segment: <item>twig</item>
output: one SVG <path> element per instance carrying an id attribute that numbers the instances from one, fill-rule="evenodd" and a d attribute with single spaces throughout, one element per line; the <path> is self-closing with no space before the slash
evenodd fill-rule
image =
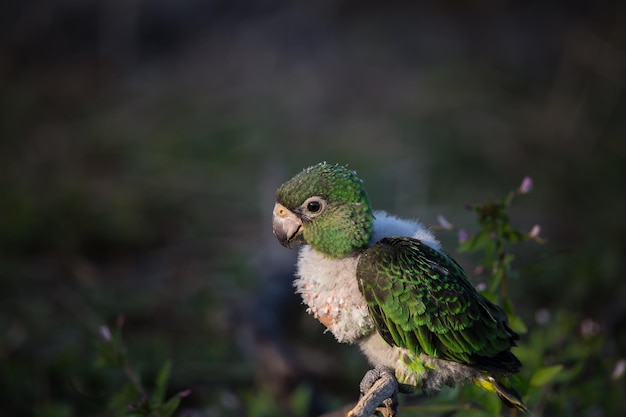
<path id="1" fill-rule="evenodd" d="M 362 396 L 354 408 L 347 413 L 347 417 L 370 417 L 375 411 L 379 411 L 384 417 L 393 417 L 396 415 L 397 403 L 398 384 L 393 374 L 389 372 L 382 372 L 374 384 Z"/>

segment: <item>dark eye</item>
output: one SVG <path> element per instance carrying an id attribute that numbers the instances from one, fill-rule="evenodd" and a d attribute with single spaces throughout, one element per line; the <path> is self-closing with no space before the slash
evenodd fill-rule
<path id="1" fill-rule="evenodd" d="M 313 196 L 304 201 L 302 205 L 302 209 L 309 218 L 312 218 L 320 214 L 324 211 L 326 203 L 322 197 L 317 196 Z"/>
<path id="2" fill-rule="evenodd" d="M 310 201 L 307 205 L 307 210 L 312 213 L 314 213 L 318 212 L 321 208 L 322 206 L 320 202 L 316 201 Z"/>

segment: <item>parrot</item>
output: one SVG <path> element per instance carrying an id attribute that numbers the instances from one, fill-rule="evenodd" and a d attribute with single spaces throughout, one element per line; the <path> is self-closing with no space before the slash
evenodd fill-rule
<path id="1" fill-rule="evenodd" d="M 400 218 L 381 210 L 373 210 L 363 181 L 347 166 L 323 162 L 305 169 L 278 187 L 272 217 L 273 234 L 280 244 L 288 248 L 299 246 L 293 285 L 307 307 L 307 311 L 323 324 L 339 342 L 357 345 L 375 370 L 386 370 L 394 375 L 399 391 L 405 393 L 420 391 L 430 396 L 444 387 L 471 382 L 497 395 L 504 405 L 527 413 L 527 407 L 508 379 L 520 371 L 521 362 L 511 351 L 520 337 L 509 326 L 505 311 L 478 292 L 461 266 L 446 253 L 432 231 L 416 220 Z"/>

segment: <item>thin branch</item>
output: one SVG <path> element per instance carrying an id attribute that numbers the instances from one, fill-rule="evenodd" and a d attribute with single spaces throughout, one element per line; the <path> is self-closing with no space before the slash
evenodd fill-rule
<path id="1" fill-rule="evenodd" d="M 380 374 L 379 378 L 360 399 L 354 408 L 347 413 L 347 417 L 370 417 L 377 410 L 385 417 L 393 417 L 396 415 L 398 400 L 397 402 L 398 384 L 392 373 L 385 372 Z"/>

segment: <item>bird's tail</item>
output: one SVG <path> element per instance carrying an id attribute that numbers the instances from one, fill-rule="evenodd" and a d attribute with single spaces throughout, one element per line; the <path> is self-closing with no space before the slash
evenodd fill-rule
<path id="1" fill-rule="evenodd" d="M 519 393 L 511 387 L 508 387 L 501 383 L 491 376 L 483 375 L 474 379 L 475 384 L 488 391 L 496 393 L 502 402 L 509 407 L 515 409 L 519 410 L 525 413 L 529 411 L 524 403 Z"/>

